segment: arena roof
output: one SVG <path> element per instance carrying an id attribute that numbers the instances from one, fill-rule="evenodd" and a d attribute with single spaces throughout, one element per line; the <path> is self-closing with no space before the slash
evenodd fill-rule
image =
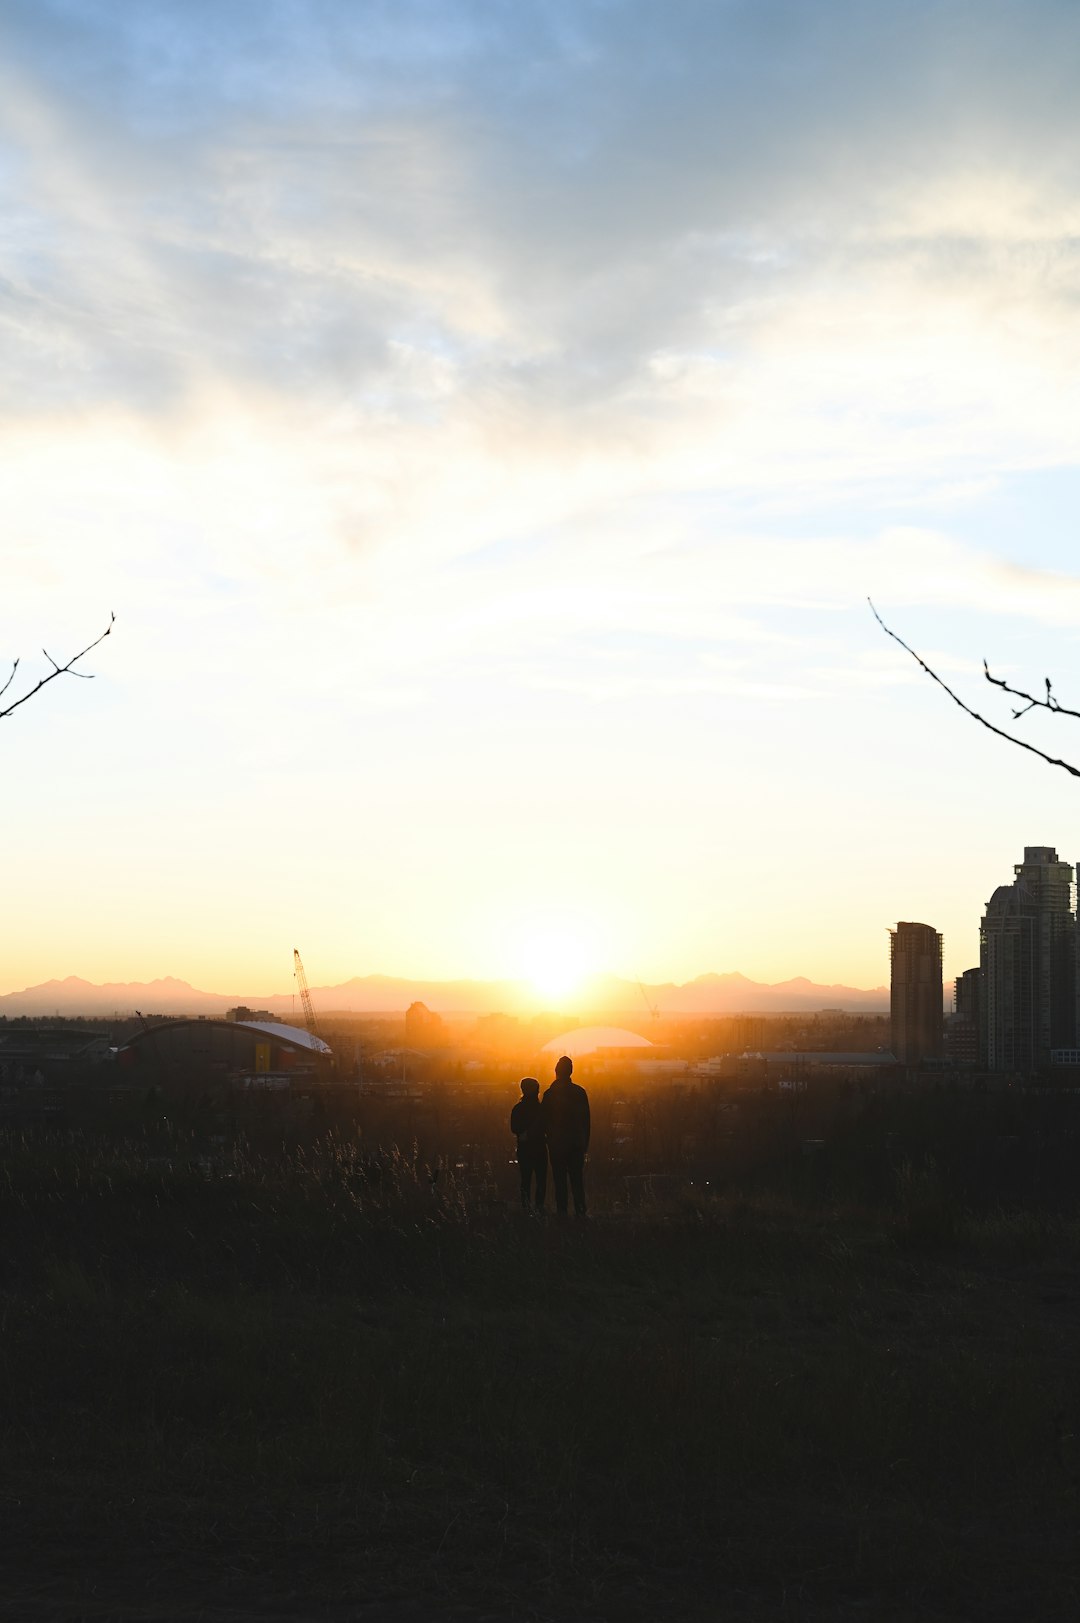
<path id="1" fill-rule="evenodd" d="M 300 1047 L 306 1047 L 314 1053 L 330 1055 L 332 1051 L 327 1043 L 320 1038 L 311 1034 L 305 1029 L 279 1022 L 243 1021 L 231 1022 L 242 1028 L 273 1036 L 280 1041 L 286 1041 Z"/>
<path id="2" fill-rule="evenodd" d="M 132 1048 L 166 1033 L 186 1026 L 194 1030 L 218 1028 L 226 1030 L 247 1031 L 299 1050 L 306 1050 L 314 1056 L 332 1057 L 332 1050 L 326 1042 L 302 1028 L 281 1022 L 245 1021 L 185 1017 L 166 1021 L 133 1033 L 122 1048 Z"/>
<path id="3" fill-rule="evenodd" d="M 604 1049 L 623 1050 L 629 1049 L 650 1050 L 654 1046 L 650 1040 L 630 1030 L 611 1026 L 587 1026 L 565 1032 L 553 1038 L 542 1046 L 541 1053 L 566 1054 L 575 1059 Z"/>

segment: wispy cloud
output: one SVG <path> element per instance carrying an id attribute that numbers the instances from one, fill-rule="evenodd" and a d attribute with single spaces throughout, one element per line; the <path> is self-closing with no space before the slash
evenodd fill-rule
<path id="1" fill-rule="evenodd" d="M 1080 126 L 1065 67 L 1080 40 L 1080 18 L 1066 5 L 1013 8 L 685 4 L 645 5 L 10 6 L 5 12 L 0 318 L 8 446 L 2 490 L 15 532 L 10 575 L 31 592 L 117 573 L 207 607 L 242 589 L 260 616 L 349 615 L 388 674 L 403 657 L 435 664 L 472 631 L 492 651 L 563 628 L 578 640 L 625 629 L 689 641 L 731 637 L 733 609 L 842 607 L 872 591 L 886 603 L 959 604 L 1075 624 L 1077 582 L 1010 568 L 942 534 L 894 523 L 913 498 L 958 501 L 1010 470 L 1072 461 L 1080 400 L 1080 332 L 1074 298 L 1080 219 L 1071 184 Z M 805 512 L 830 510 L 832 536 L 801 533 Z M 444 573 L 474 556 L 484 571 L 468 580 Z"/>

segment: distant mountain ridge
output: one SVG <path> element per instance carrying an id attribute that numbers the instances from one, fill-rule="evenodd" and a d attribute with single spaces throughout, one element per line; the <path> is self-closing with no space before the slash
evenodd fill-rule
<path id="1" fill-rule="evenodd" d="M 282 1015 L 301 1012 L 292 994 L 222 994 L 202 991 L 170 975 L 145 982 L 92 983 L 73 975 L 0 996 L 0 1015 L 60 1015 L 64 1017 L 128 1015 L 138 1009 L 148 1015 L 221 1015 L 240 1004 Z M 778 983 L 758 983 L 737 972 L 712 972 L 685 983 L 645 984 L 647 999 L 663 1015 L 807 1012 L 830 1008 L 872 1013 L 889 1008 L 888 987 L 862 989 L 839 985 L 820 985 L 800 976 Z M 526 981 L 423 980 L 374 974 L 311 989 L 314 1004 L 321 1012 L 402 1013 L 414 1000 L 423 1002 L 436 1013 L 451 1014 L 522 1013 L 536 1010 L 537 1000 Z M 581 994 L 567 1001 L 566 1012 L 642 1013 L 643 1001 L 639 984 L 613 976 L 594 976 L 584 984 Z"/>

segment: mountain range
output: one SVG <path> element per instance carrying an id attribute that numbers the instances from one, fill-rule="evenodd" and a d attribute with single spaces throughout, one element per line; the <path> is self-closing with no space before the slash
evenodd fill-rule
<path id="1" fill-rule="evenodd" d="M 106 1016 L 116 1014 L 127 1015 L 138 1009 L 148 1015 L 221 1015 L 238 1004 L 284 1016 L 300 1012 L 294 994 L 222 994 L 202 991 L 172 976 L 147 981 L 95 984 L 71 975 L 0 996 L 0 1015 Z M 839 985 L 820 985 L 801 976 L 778 983 L 760 983 L 735 972 L 705 974 L 683 984 L 667 983 L 645 985 L 645 998 L 661 1015 L 808 1012 L 828 1008 L 862 1013 L 888 1009 L 888 987 L 862 989 Z M 536 999 L 526 982 L 465 980 L 439 981 L 368 975 L 333 985 L 310 988 L 314 1005 L 320 1012 L 401 1013 L 415 1000 L 442 1014 L 518 1013 L 536 1009 Z M 639 983 L 612 976 L 595 976 L 568 1003 L 567 1013 L 642 1014 L 643 990 Z"/>

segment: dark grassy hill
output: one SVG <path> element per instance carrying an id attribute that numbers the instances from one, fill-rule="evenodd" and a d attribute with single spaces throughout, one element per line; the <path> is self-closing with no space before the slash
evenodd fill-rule
<path id="1" fill-rule="evenodd" d="M 808 1209 L 765 1195 L 560 1225 L 428 1188 L 401 1159 L 384 1158 L 376 1174 L 341 1143 L 203 1172 L 137 1149 L 15 1139 L 4 1144 L 1 1362 L 4 1618 L 176 1618 L 1073 1618 L 1078 1606 L 1080 1231 L 1072 1220 L 1016 1214 L 935 1226 L 908 1201 L 891 1213 Z"/>

